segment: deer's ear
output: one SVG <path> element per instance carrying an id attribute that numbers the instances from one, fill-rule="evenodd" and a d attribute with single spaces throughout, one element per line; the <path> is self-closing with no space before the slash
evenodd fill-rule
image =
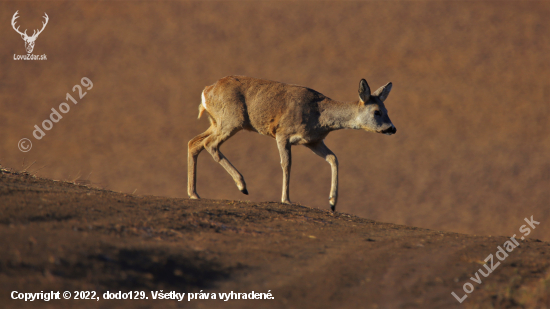
<path id="1" fill-rule="evenodd" d="M 371 93 L 370 88 L 365 79 L 363 79 L 360 81 L 359 88 L 359 96 L 360 100 L 364 103 L 367 103 L 370 97 Z"/>
<path id="2" fill-rule="evenodd" d="M 380 100 L 383 102 L 386 100 L 392 88 L 392 83 L 390 82 L 376 90 L 373 94 L 375 96 L 379 96 Z"/>

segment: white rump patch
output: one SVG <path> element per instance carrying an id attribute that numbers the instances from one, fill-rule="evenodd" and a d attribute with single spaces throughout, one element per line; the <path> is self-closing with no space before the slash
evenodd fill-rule
<path id="1" fill-rule="evenodd" d="M 205 97 L 204 92 L 204 90 L 201 95 L 201 103 L 204 108 L 207 109 Z"/>

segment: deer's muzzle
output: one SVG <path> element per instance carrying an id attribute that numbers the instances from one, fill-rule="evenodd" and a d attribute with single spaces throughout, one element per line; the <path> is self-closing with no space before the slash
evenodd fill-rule
<path id="1" fill-rule="evenodd" d="M 392 125 L 392 126 L 380 132 L 381 133 L 388 135 L 392 135 L 396 133 L 396 127 Z"/>

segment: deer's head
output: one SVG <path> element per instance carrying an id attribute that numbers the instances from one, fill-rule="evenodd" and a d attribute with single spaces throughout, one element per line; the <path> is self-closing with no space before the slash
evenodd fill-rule
<path id="1" fill-rule="evenodd" d="M 391 82 L 381 87 L 373 93 L 371 94 L 370 88 L 365 79 L 361 79 L 359 87 L 359 94 L 360 102 L 359 113 L 357 117 L 362 129 L 369 131 L 391 135 L 396 133 L 396 129 L 389 117 L 387 109 L 385 107 L 384 102 L 387 98 L 392 88 L 392 84 Z"/>
<path id="2" fill-rule="evenodd" d="M 17 16 L 18 12 L 19 11 L 16 11 L 12 18 L 12 19 L 11 23 L 14 30 L 21 35 L 22 38 L 25 42 L 25 46 L 27 53 L 31 54 L 33 50 L 35 45 L 35 41 L 40 33 L 43 31 L 48 22 L 49 18 L 47 14 L 45 12 L 45 22 L 43 22 L 43 26 L 41 30 L 37 31 L 38 30 L 34 30 L 32 36 L 28 36 L 26 33 L 27 29 L 23 32 L 19 31 L 19 26 L 16 28 L 15 26 L 16 22 L 15 20 L 21 16 Z"/>

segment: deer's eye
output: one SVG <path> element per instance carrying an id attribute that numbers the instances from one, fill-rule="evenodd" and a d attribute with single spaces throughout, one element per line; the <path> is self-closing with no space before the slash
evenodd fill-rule
<path id="1" fill-rule="evenodd" d="M 381 116 L 381 112 L 377 110 L 374 112 L 375 117 L 376 116 Z"/>

